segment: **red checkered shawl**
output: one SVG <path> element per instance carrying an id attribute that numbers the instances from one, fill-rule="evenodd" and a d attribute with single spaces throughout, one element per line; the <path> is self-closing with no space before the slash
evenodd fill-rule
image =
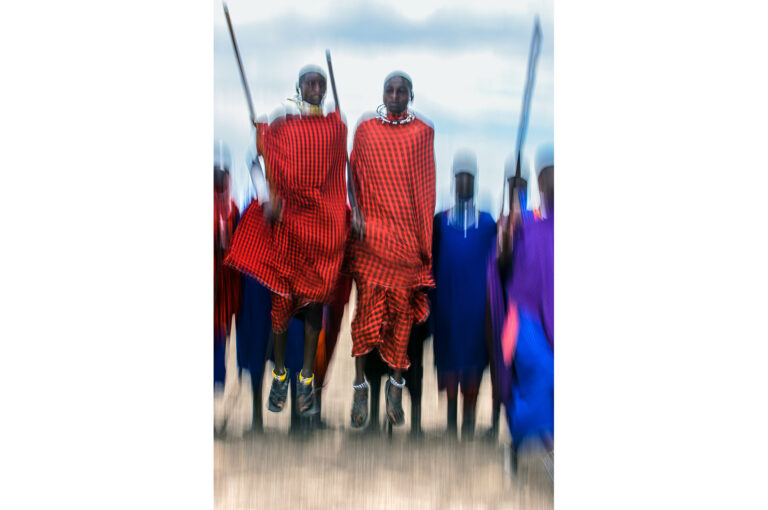
<path id="1" fill-rule="evenodd" d="M 352 240 L 349 247 L 349 269 L 354 276 L 375 285 L 405 289 L 434 286 L 431 270 L 433 217 L 435 206 L 435 178 L 434 129 L 418 117 L 407 124 L 396 125 L 385 123 L 376 117 L 361 122 L 356 129 L 350 163 L 358 195 L 359 204 L 365 220 L 365 237 L 362 241 Z"/>
<path id="2" fill-rule="evenodd" d="M 309 116 L 287 115 L 267 124 L 259 124 L 257 142 L 260 153 L 264 156 L 267 176 L 274 196 L 279 196 L 283 200 L 282 220 L 273 226 L 266 224 L 261 204 L 253 201 L 246 210 L 234 237 L 231 252 L 225 263 L 254 277 L 273 292 L 314 302 L 330 302 L 341 266 L 348 229 L 346 218 L 346 192 L 344 174 L 347 128 L 336 111 L 327 116 Z"/>
<path id="3" fill-rule="evenodd" d="M 230 199 L 215 192 L 214 197 L 214 338 L 225 338 L 229 333 L 232 316 L 238 310 L 240 295 L 240 275 L 235 271 L 223 265 L 223 261 L 227 251 L 227 238 L 231 239 L 236 227 L 239 215 L 239 211 L 235 203 Z M 220 220 L 224 220 L 224 237 L 220 227 Z"/>

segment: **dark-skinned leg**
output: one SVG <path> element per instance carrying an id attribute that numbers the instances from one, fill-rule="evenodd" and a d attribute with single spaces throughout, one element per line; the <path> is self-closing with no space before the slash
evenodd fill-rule
<path id="1" fill-rule="evenodd" d="M 402 405 L 402 395 L 405 382 L 403 375 L 404 370 L 410 363 L 408 359 L 408 343 L 411 338 L 412 329 L 414 322 L 412 304 L 415 294 L 410 291 L 405 292 L 397 291 L 388 292 L 386 305 L 387 309 L 387 326 L 382 332 L 382 347 L 379 352 L 384 360 L 384 353 L 393 358 L 387 361 L 391 374 L 387 382 L 386 389 L 387 415 L 391 426 L 403 425 L 405 421 L 405 415 Z"/>
<path id="2" fill-rule="evenodd" d="M 295 433 L 299 432 L 301 423 L 297 403 L 297 389 L 296 378 L 291 377 L 290 380 L 290 401 L 291 399 L 290 408 L 291 412 L 290 429 L 290 433 Z"/>
<path id="3" fill-rule="evenodd" d="M 355 358 L 355 377 L 354 384 L 362 384 L 365 379 L 365 364 L 367 355 L 363 355 Z"/>
<path id="4" fill-rule="evenodd" d="M 275 361 L 274 375 L 272 381 L 268 403 L 269 410 L 273 412 L 280 412 L 285 407 L 288 387 L 288 378 L 285 367 L 285 360 L 287 344 L 287 330 L 283 332 L 277 332 L 273 330 L 271 335 L 273 342 L 273 350 Z"/>
<path id="5" fill-rule="evenodd" d="M 297 393 L 297 405 L 299 412 L 302 416 L 308 416 L 317 414 L 318 409 L 315 403 L 315 399 L 313 379 L 313 368 L 318 341 L 320 330 L 322 326 L 322 305 L 312 304 L 304 312 L 304 346 L 303 365 L 299 377 L 300 381 Z"/>
<path id="6" fill-rule="evenodd" d="M 320 330 L 322 326 L 322 305 L 313 304 L 306 312 L 305 317 L 304 356 L 301 374 L 306 378 L 313 375 L 313 368 L 319 336 Z"/>
<path id="7" fill-rule="evenodd" d="M 456 439 L 458 434 L 457 429 L 457 418 L 458 396 L 458 386 L 453 380 L 446 386 L 447 408 L 447 436 L 452 439 Z"/>
<path id="8" fill-rule="evenodd" d="M 272 329 L 274 355 L 275 365 L 274 370 L 276 374 L 281 375 L 285 372 L 285 362 L 287 343 L 287 330 L 279 333 L 273 330 Z"/>
<path id="9" fill-rule="evenodd" d="M 368 380 L 371 392 L 370 401 L 370 411 L 369 430 L 372 432 L 378 432 L 380 428 L 380 423 L 379 412 L 381 393 L 381 377 L 380 375 Z"/>
<path id="10" fill-rule="evenodd" d="M 370 418 L 367 428 L 368 432 L 378 432 L 380 426 L 379 415 L 381 380 L 383 374 L 382 367 L 383 363 L 378 358 L 376 352 L 365 355 L 365 361 L 364 370 L 370 389 L 370 407 L 369 414 Z"/>
<path id="11" fill-rule="evenodd" d="M 252 375 L 251 378 L 251 386 L 253 397 L 252 422 L 251 430 L 254 432 L 259 432 L 263 431 L 262 399 L 262 378 L 256 377 Z"/>
<path id="12" fill-rule="evenodd" d="M 466 390 L 462 387 L 463 405 L 462 422 L 461 441 L 470 441 L 474 438 L 475 426 L 475 415 L 478 391 L 473 387 Z"/>
<path id="13" fill-rule="evenodd" d="M 408 352 L 408 356 L 411 362 L 411 366 L 405 373 L 406 382 L 411 398 L 411 433 L 412 437 L 419 437 L 422 435 L 421 422 L 421 406 L 423 382 L 423 361 L 424 339 L 429 335 L 428 325 L 424 324 L 418 324 L 413 327 L 409 341 Z"/>
<path id="14" fill-rule="evenodd" d="M 368 395 L 369 389 L 367 384 L 365 384 L 365 354 L 355 358 L 355 379 L 353 383 L 353 403 L 351 413 L 351 420 L 353 428 L 359 428 L 363 426 L 368 416 Z"/>
<path id="15" fill-rule="evenodd" d="M 387 404 L 387 412 L 390 422 L 394 425 L 401 425 L 404 421 L 404 413 L 402 407 L 402 387 L 399 387 L 392 383 L 392 381 L 388 381 L 388 394 L 389 400 Z M 404 385 L 403 370 L 393 368 L 391 378 L 399 384 Z M 396 405 L 399 401 L 400 405 Z"/>
<path id="16" fill-rule="evenodd" d="M 421 403 L 420 398 L 414 398 L 412 394 L 411 407 L 411 414 L 412 418 L 411 435 L 414 437 L 419 437 L 422 435 L 421 422 Z"/>
<path id="17" fill-rule="evenodd" d="M 488 439 L 495 441 L 498 440 L 499 432 L 499 422 L 500 416 L 501 404 L 500 400 L 497 398 L 493 399 L 492 406 L 492 423 L 491 428 L 488 433 Z"/>

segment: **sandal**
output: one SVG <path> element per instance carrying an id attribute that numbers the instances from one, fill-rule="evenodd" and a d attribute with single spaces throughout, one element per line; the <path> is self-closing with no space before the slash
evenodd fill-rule
<path id="1" fill-rule="evenodd" d="M 402 389 L 405 385 L 405 379 L 400 383 L 397 382 L 390 376 L 385 386 L 385 393 L 387 406 L 386 411 L 388 419 L 392 425 L 396 426 L 404 424 L 405 420 L 402 405 Z M 400 396 L 398 397 L 390 396 L 390 389 L 391 385 L 398 389 Z"/>
<path id="2" fill-rule="evenodd" d="M 313 385 L 313 375 L 304 379 L 300 372 L 297 377 L 297 404 L 299 415 L 303 417 L 317 415 L 318 409 L 316 405 L 315 392 Z"/>
<path id="3" fill-rule="evenodd" d="M 351 424 L 353 428 L 357 429 L 361 428 L 365 425 L 368 418 L 368 398 L 369 386 L 367 380 L 364 380 L 364 382 L 358 385 L 353 385 L 354 390 L 353 403 L 351 414 Z"/>
<path id="4" fill-rule="evenodd" d="M 278 376 L 273 369 L 272 373 L 273 378 L 268 400 L 268 409 L 273 412 L 281 412 L 285 406 L 289 385 L 288 371 L 287 367 L 281 376 Z"/>

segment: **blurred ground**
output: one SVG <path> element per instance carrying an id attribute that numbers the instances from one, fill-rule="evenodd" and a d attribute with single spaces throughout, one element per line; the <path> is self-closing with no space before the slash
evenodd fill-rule
<path id="1" fill-rule="evenodd" d="M 236 331 L 231 336 L 227 356 L 227 378 L 224 396 L 215 402 L 215 418 L 220 421 L 227 416 L 226 438 L 214 440 L 214 496 L 216 509 L 304 508 L 485 508 L 490 509 L 553 508 L 553 484 L 537 451 L 521 458 L 518 475 L 512 478 L 505 469 L 505 453 L 502 445 L 509 437 L 502 419 L 500 441 L 496 443 L 479 439 L 491 424 L 491 400 L 489 375 L 485 373 L 478 400 L 476 440 L 460 442 L 444 438 L 446 406 L 444 396 L 438 395 L 431 340 L 425 343 L 422 424 L 425 434 L 421 440 L 410 439 L 410 400 L 405 390 L 403 405 L 406 412 L 406 425 L 395 429 L 391 439 L 384 434 L 362 434 L 349 426 L 354 370 L 349 329 L 354 296 L 344 318 L 341 334 L 330 366 L 324 391 L 322 415 L 328 428 L 306 434 L 289 434 L 290 415 L 287 409 L 281 413 L 264 412 L 264 433 L 260 435 L 247 434 L 251 424 L 252 396 L 248 375 L 238 382 L 234 346 Z M 265 370 L 264 396 L 270 384 Z M 380 417 L 384 417 L 382 394 Z"/>

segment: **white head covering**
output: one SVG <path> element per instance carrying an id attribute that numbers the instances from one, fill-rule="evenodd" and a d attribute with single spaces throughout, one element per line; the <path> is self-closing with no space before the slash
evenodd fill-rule
<path id="1" fill-rule="evenodd" d="M 413 86 L 413 82 L 410 76 L 405 72 L 400 70 L 396 70 L 391 72 L 385 77 L 384 82 L 384 87 L 391 78 L 396 77 L 400 77 L 404 79 L 408 82 L 410 89 L 410 96 L 411 102 L 414 97 Z"/>
<path id="2" fill-rule="evenodd" d="M 409 84 L 412 90 L 413 84 L 411 77 L 405 72 L 400 70 L 396 70 L 391 72 L 386 76 L 384 80 L 385 85 L 391 78 L 396 77 L 400 77 L 406 80 Z"/>
<path id="3" fill-rule="evenodd" d="M 535 170 L 536 176 L 538 177 L 543 169 L 550 166 L 554 166 L 554 148 L 551 142 L 540 144 L 537 148 L 534 160 Z"/>
<path id="4" fill-rule="evenodd" d="M 231 168 L 231 158 L 229 150 L 226 144 L 220 139 L 214 141 L 214 169 L 225 171 L 229 171 Z"/>
<path id="5" fill-rule="evenodd" d="M 322 75 L 323 79 L 327 81 L 327 76 L 323 68 L 317 65 L 313 64 L 308 64 L 301 68 L 298 75 L 297 82 L 297 87 L 303 76 L 309 73 L 316 73 Z"/>
<path id="6" fill-rule="evenodd" d="M 459 149 L 454 154 L 452 167 L 454 176 L 461 172 L 465 172 L 475 177 L 477 176 L 477 158 L 475 153 L 468 149 Z"/>
<path id="7" fill-rule="evenodd" d="M 325 71 L 320 67 L 316 65 L 312 64 L 308 64 L 301 68 L 297 79 L 296 86 L 296 98 L 303 102 L 303 101 L 300 85 L 301 80 L 304 75 L 311 73 L 316 73 L 322 76 L 327 84 L 327 77 Z M 325 95 L 321 100 L 320 107 L 322 110 L 322 106 L 325 99 Z"/>

